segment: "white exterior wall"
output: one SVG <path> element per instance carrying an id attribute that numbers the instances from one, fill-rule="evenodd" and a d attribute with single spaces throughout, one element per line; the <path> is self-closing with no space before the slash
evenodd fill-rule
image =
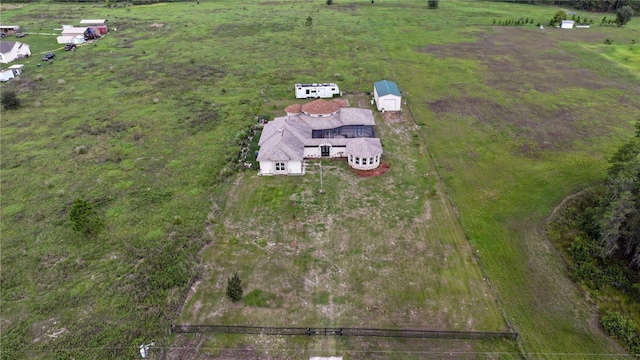
<path id="1" fill-rule="evenodd" d="M 357 158 L 355 156 L 349 155 L 348 158 L 348 164 L 353 168 L 359 170 L 371 170 L 375 169 L 380 166 L 381 155 L 375 156 L 373 158 L 373 162 L 371 162 L 371 158 L 367 158 L 367 164 L 363 166 L 363 159 Z M 358 164 L 356 164 L 356 159 L 358 160 Z"/>
<path id="2" fill-rule="evenodd" d="M 73 39 L 73 36 L 58 36 L 57 39 L 57 43 L 60 44 L 64 44 L 71 43 Z"/>
<path id="3" fill-rule="evenodd" d="M 66 44 L 71 43 L 76 45 L 81 44 L 85 42 L 84 37 L 83 35 L 77 35 L 73 36 L 69 35 L 70 36 L 61 36 L 57 37 L 57 40 L 58 44 Z"/>
<path id="4" fill-rule="evenodd" d="M 568 20 L 563 20 L 561 24 L 561 28 L 564 29 L 572 29 L 574 26 L 574 21 Z"/>
<path id="5" fill-rule="evenodd" d="M 303 84 L 296 84 L 295 87 L 296 98 L 331 98 L 335 95 L 339 95 L 340 91 L 337 85 L 333 83 L 327 84 L 314 84 L 314 86 L 300 86 Z M 309 91 L 309 94 L 306 92 Z"/>
<path id="6" fill-rule="evenodd" d="M 303 155 L 304 158 L 321 158 L 321 150 L 320 146 L 316 147 L 305 147 Z M 330 153 L 329 157 L 346 157 L 347 155 L 346 151 L 346 147 L 335 147 L 331 146 Z"/>
<path id="7" fill-rule="evenodd" d="M 22 55 L 30 56 L 31 54 L 29 45 L 22 43 L 16 43 L 16 45 L 12 48 L 10 52 L 2 54 L 0 54 L 0 63 L 9 63 L 15 60 Z"/>
<path id="8" fill-rule="evenodd" d="M 71 42 L 76 45 L 81 44 L 85 42 L 84 36 L 82 35 L 78 35 L 73 38 Z"/>
<path id="9" fill-rule="evenodd" d="M 374 98 L 376 105 L 377 108 L 380 112 L 380 107 L 378 106 L 379 102 L 379 97 L 378 95 L 377 90 L 374 86 Z"/>
<path id="10" fill-rule="evenodd" d="M 381 112 L 384 108 L 384 111 L 397 111 L 401 110 L 401 97 L 394 95 L 389 94 L 381 97 L 377 97 L 376 101 L 377 109 Z"/>
<path id="11" fill-rule="evenodd" d="M 304 148 L 303 157 L 306 158 L 319 158 L 320 156 L 320 148 L 318 147 L 306 147 Z"/>
<path id="12" fill-rule="evenodd" d="M 273 174 L 274 170 L 273 170 L 275 165 L 273 162 L 269 161 L 261 161 L 259 162 L 260 168 L 259 173 L 262 175 L 269 175 Z"/>
<path id="13" fill-rule="evenodd" d="M 300 175 L 304 174 L 302 161 L 260 161 L 260 175 Z M 276 171 L 276 163 L 281 162 L 285 164 L 285 169 Z"/>
<path id="14" fill-rule="evenodd" d="M 15 77 L 13 71 L 8 69 L 0 72 L 0 81 L 4 82 L 9 80 Z"/>
<path id="15" fill-rule="evenodd" d="M 304 174 L 303 169 L 302 161 L 290 161 L 286 164 L 287 172 L 288 174 L 295 175 L 300 175 Z"/>

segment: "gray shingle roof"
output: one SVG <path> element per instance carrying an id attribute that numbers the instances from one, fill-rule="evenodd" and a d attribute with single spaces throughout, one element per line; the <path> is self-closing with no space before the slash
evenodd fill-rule
<path id="1" fill-rule="evenodd" d="M 371 157 L 382 154 L 382 148 L 381 143 L 379 138 L 357 138 L 355 139 L 351 139 L 347 145 L 346 149 L 348 153 L 353 155 L 353 156 L 366 158 Z"/>
<path id="2" fill-rule="evenodd" d="M 362 154 L 357 156 L 367 157 L 382 154 L 382 149 L 379 138 L 324 138 L 312 139 L 312 130 L 321 130 L 332 129 L 347 125 L 376 125 L 371 109 L 343 108 L 338 112 L 327 117 L 313 117 L 303 113 L 276 118 L 265 125 L 258 143 L 260 147 L 257 159 L 258 161 L 295 160 L 303 160 L 304 146 L 318 146 L 322 144 L 330 144 L 334 146 L 345 146 L 350 147 Z"/>
<path id="3" fill-rule="evenodd" d="M 375 82 L 374 85 L 376 91 L 379 97 L 391 94 L 394 95 L 401 97 L 401 94 L 396 84 L 393 82 L 386 80 L 380 80 L 382 81 Z"/>
<path id="4" fill-rule="evenodd" d="M 257 158 L 258 161 L 270 160 L 273 161 L 281 160 L 285 161 L 292 160 L 303 160 L 304 144 L 287 128 L 281 128 L 272 133 L 269 137 L 265 139 L 261 136 L 260 142 L 262 143 Z"/>
<path id="5" fill-rule="evenodd" d="M 13 48 L 17 42 L 15 41 L 1 41 L 0 44 L 0 53 L 9 53 Z"/>

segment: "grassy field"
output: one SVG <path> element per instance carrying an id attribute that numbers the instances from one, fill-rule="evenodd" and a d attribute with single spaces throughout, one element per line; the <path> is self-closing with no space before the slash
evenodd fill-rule
<path id="1" fill-rule="evenodd" d="M 374 358 L 436 358 L 517 357 L 518 348 L 535 358 L 592 358 L 593 354 L 620 356 L 622 350 L 598 330 L 596 310 L 568 279 L 561 260 L 544 233 L 545 219 L 562 198 L 603 178 L 607 159 L 631 132 L 631 125 L 640 115 L 640 79 L 633 39 L 640 40 L 640 26 L 635 19 L 622 29 L 599 26 L 583 31 L 491 26 L 493 20 L 531 16 L 544 23 L 558 9 L 488 2 L 449 1 L 430 11 L 422 1 L 351 2 L 327 7 L 323 1 L 242 3 L 231 1 L 202 2 L 106 9 L 99 4 L 32 4 L 3 11 L 3 23 L 14 23 L 30 33 L 54 33 L 53 29 L 86 18 L 109 18 L 113 32 L 97 42 L 80 47 L 75 53 L 56 52 L 56 61 L 40 65 L 38 54 L 60 48 L 53 36 L 31 34 L 25 39 L 34 54 L 26 63 L 26 72 L 1 88 L 18 92 L 23 108 L 1 113 L 2 158 L 1 311 L 2 353 L 3 358 L 128 358 L 136 355 L 138 344 L 155 340 L 173 357 L 214 358 L 265 356 L 288 358 L 322 354 Z M 370 92 L 372 83 L 384 77 L 397 82 L 418 122 L 377 120 L 390 172 L 378 178 L 357 179 L 341 161 L 323 163 L 327 195 L 317 195 L 318 173 L 314 164 L 302 178 L 259 178 L 250 172 L 231 176 L 240 134 L 262 114 L 278 115 L 293 100 L 292 83 L 335 80 L 348 93 Z M 424 342 L 262 337 L 166 337 L 167 325 L 176 320 L 195 275 L 201 280 L 177 320 L 195 323 L 229 323 L 285 325 L 411 327 L 431 329 L 503 331 L 509 322 L 520 334 L 520 343 L 441 341 Z M 79 196 L 94 203 L 106 226 L 92 239 L 73 232 L 67 218 L 70 203 Z M 232 306 L 224 299 L 225 278 L 238 270 L 251 294 L 244 305 Z M 196 265 L 197 252 L 206 243 L 201 267 Z M 351 102 L 367 104 L 365 97 L 355 95 Z"/>

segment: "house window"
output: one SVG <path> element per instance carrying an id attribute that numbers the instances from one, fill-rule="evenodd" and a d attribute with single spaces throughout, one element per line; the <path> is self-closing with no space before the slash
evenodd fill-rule
<path id="1" fill-rule="evenodd" d="M 285 164 L 281 162 L 277 162 L 279 163 L 276 163 L 276 171 L 284 171 L 285 169 Z"/>
<path id="2" fill-rule="evenodd" d="M 353 155 L 350 154 L 349 157 L 349 162 L 353 163 L 354 159 L 353 160 Z"/>
<path id="3" fill-rule="evenodd" d="M 355 164 L 359 164 L 358 165 L 360 164 L 360 159 L 361 158 L 357 157 L 355 159 Z"/>
<path id="4" fill-rule="evenodd" d="M 374 164 L 374 158 L 370 158 L 369 160 L 369 164 L 372 165 Z"/>

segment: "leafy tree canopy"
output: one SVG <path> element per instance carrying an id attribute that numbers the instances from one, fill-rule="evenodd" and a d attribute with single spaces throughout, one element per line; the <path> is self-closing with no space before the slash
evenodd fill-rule
<path id="1" fill-rule="evenodd" d="M 634 15 L 634 10 L 630 7 L 632 6 L 625 5 L 627 6 L 623 6 L 616 11 L 616 19 L 619 26 L 621 26 L 627 24 L 631 19 Z"/>

